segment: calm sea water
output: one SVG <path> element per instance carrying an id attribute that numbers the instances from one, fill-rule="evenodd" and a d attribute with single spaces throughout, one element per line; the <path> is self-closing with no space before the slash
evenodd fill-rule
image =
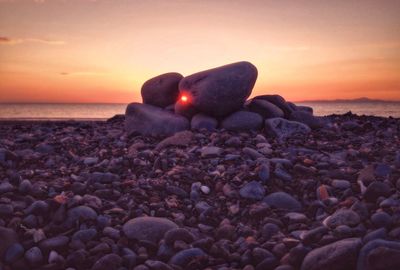
<path id="1" fill-rule="evenodd" d="M 96 120 L 103 120 L 111 117 L 117 114 L 123 114 L 126 108 L 126 104 L 0 104 L 0 119 L 42 120 L 46 119 L 57 120 L 77 119 Z M 388 102 L 313 102 L 309 103 L 296 103 L 299 105 L 304 105 L 313 107 L 315 115 L 323 116 L 333 114 L 342 114 L 349 111 L 361 115 L 367 115 L 400 117 L 400 102 L 386 103 Z"/>

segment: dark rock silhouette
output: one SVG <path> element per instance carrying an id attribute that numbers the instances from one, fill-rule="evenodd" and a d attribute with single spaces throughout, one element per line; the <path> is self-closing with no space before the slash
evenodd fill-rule
<path id="1" fill-rule="evenodd" d="M 144 104 L 148 104 L 156 106 L 163 108 L 171 104 L 175 103 L 178 97 L 179 93 L 178 87 L 179 83 L 183 77 L 180 73 L 166 73 L 150 79 L 144 83 L 141 89 L 141 93 Z"/>

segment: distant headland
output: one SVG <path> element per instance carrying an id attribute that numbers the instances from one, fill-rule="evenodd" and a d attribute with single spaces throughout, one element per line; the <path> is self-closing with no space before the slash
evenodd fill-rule
<path id="1" fill-rule="evenodd" d="M 373 103 L 396 103 L 400 102 L 400 100 L 389 100 L 373 99 L 365 97 L 359 97 L 361 98 L 349 99 L 343 99 L 325 100 L 307 100 L 297 101 L 300 103 L 312 103 L 321 102 L 332 103 L 337 102 L 360 103 L 364 103 L 368 102 Z"/>

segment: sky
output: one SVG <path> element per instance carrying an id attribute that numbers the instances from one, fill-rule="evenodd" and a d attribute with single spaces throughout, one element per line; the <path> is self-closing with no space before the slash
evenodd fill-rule
<path id="1" fill-rule="evenodd" d="M 167 0 L 0 0 L 0 102 L 128 103 L 134 101 L 141 101 L 140 92 L 141 85 L 149 78 L 168 72 L 178 72 L 186 76 L 199 71 L 238 61 L 249 61 L 258 68 L 258 78 L 252 94 L 279 94 L 291 101 L 352 98 L 365 97 L 400 101 L 400 0 L 346 0 L 340 1 L 270 0 L 205 0 L 199 1 Z"/>

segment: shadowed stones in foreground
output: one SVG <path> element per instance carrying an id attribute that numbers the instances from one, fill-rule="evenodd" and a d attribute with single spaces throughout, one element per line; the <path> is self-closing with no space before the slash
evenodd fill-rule
<path id="1" fill-rule="evenodd" d="M 128 135 L 134 134 L 149 135 L 172 135 L 177 132 L 189 129 L 189 123 L 188 119 L 184 117 L 151 105 L 136 103 L 132 103 L 128 105 L 126 112 L 125 127 Z"/>
<path id="2" fill-rule="evenodd" d="M 209 115 L 218 117 L 228 115 L 233 112 L 240 109 L 251 93 L 258 75 L 257 68 L 249 62 L 239 62 L 196 73 L 182 79 L 179 85 L 179 90 L 182 94 L 187 93 L 192 100 L 193 106 L 199 111 Z"/>

